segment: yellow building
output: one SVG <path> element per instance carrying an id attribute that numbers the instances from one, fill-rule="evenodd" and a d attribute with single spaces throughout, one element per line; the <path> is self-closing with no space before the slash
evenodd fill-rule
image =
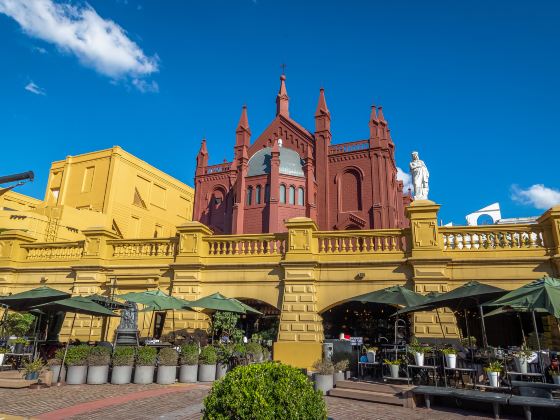
<path id="1" fill-rule="evenodd" d="M 192 219 L 193 189 L 120 148 L 116 146 L 109 149 L 68 157 L 64 160 L 53 162 L 50 171 L 45 196 L 43 201 L 10 191 L 0 197 L 0 230 L 20 230 L 42 242 L 78 241 L 86 239 L 82 231 L 93 227 L 112 231 L 118 238 L 163 237 L 176 235 L 176 226 Z"/>

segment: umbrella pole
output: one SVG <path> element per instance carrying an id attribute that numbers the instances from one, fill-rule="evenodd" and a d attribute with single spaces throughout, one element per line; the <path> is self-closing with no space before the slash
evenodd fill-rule
<path id="1" fill-rule="evenodd" d="M 70 331 L 66 345 L 64 353 L 62 362 L 61 367 L 59 370 L 56 382 L 57 384 L 60 383 L 60 378 L 65 362 L 69 345 L 73 330 L 76 317 L 76 313 L 74 315 L 71 326 Z"/>
<path id="2" fill-rule="evenodd" d="M 478 307 L 481 319 L 482 336 L 484 348 L 487 348 L 488 346 L 486 331 L 485 325 L 484 314 L 483 310 L 482 305 L 478 305 Z"/>
<path id="3" fill-rule="evenodd" d="M 151 332 L 152 322 L 154 318 L 155 311 L 152 311 L 152 316 L 151 316 L 149 325 L 148 330 L 148 337 L 150 337 Z M 151 337 L 152 338 L 154 338 L 153 334 Z"/>
<path id="4" fill-rule="evenodd" d="M 522 321 L 521 316 L 519 312 L 517 312 L 517 316 L 520 323 L 520 326 L 522 334 L 523 346 L 525 347 L 527 346 L 525 333 L 524 330 Z"/>
<path id="5" fill-rule="evenodd" d="M 176 336 L 175 335 L 175 329 L 174 314 L 174 310 L 172 310 L 172 328 L 173 338 L 174 342 L 172 343 L 175 343 Z"/>
<path id="6" fill-rule="evenodd" d="M 532 314 L 533 325 L 537 342 L 538 352 L 538 359 L 539 367 L 541 371 L 542 374 L 543 370 L 541 363 L 541 347 L 540 340 L 538 335 L 538 331 L 535 312 L 533 309 Z"/>
<path id="7" fill-rule="evenodd" d="M 91 338 L 91 336 L 93 325 L 93 315 L 91 315 L 90 324 L 90 326 L 88 336 L 88 344 Z"/>

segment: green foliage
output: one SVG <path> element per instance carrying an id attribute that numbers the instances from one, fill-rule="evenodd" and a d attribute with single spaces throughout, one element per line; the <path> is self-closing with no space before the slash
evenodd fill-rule
<path id="1" fill-rule="evenodd" d="M 158 355 L 158 365 L 163 366 L 178 366 L 179 353 L 175 349 L 171 348 L 162 348 Z"/>
<path id="2" fill-rule="evenodd" d="M 59 348 L 61 349 L 56 350 L 54 357 L 48 360 L 47 362 L 48 366 L 58 366 L 62 365 L 62 363 L 64 356 L 64 348 Z"/>
<path id="3" fill-rule="evenodd" d="M 269 349 L 267 347 L 263 347 L 262 350 L 263 357 L 263 361 L 265 361 L 265 362 L 270 360 L 271 353 Z"/>
<path id="4" fill-rule="evenodd" d="M 96 346 L 90 348 L 87 357 L 87 362 L 88 366 L 105 366 L 109 365 L 111 357 L 111 349 L 107 347 L 103 346 Z"/>
<path id="5" fill-rule="evenodd" d="M 522 348 L 518 351 L 514 353 L 514 356 L 520 359 L 525 359 L 525 360 L 529 359 L 532 355 L 533 354 L 533 350 L 530 349 L 526 346 L 522 346 Z"/>
<path id="6" fill-rule="evenodd" d="M 234 345 L 230 344 L 221 344 L 217 346 L 216 345 L 217 362 L 221 364 L 228 364 L 233 356 L 234 352 Z"/>
<path id="7" fill-rule="evenodd" d="M 26 345 L 28 344 L 28 340 L 27 339 L 22 337 L 19 337 L 11 341 L 15 344 L 21 344 Z"/>
<path id="8" fill-rule="evenodd" d="M 261 360 L 263 355 L 262 352 L 262 348 L 259 343 L 254 342 L 250 342 L 245 345 L 247 358 L 251 361 L 256 362 Z"/>
<path id="9" fill-rule="evenodd" d="M 4 326 L 7 334 L 11 336 L 21 337 L 26 335 L 29 331 L 35 319 L 34 315 L 27 313 L 22 314 L 20 313 L 9 313 L 6 318 Z"/>
<path id="10" fill-rule="evenodd" d="M 400 365 L 402 361 L 399 359 L 394 360 L 384 359 L 384 363 L 388 365 Z"/>
<path id="11" fill-rule="evenodd" d="M 225 378 L 214 383 L 211 391 L 204 401 L 204 420 L 257 419 L 261 420 L 290 419 L 323 420 L 327 419 L 326 407 L 320 392 L 314 391 L 312 385 L 307 378 L 299 369 L 277 363 L 271 362 L 238 367 L 227 374 Z"/>
<path id="12" fill-rule="evenodd" d="M 86 345 L 79 345 L 77 346 L 70 346 L 68 349 L 65 361 L 67 366 L 83 366 L 87 364 L 88 356 L 90 351 L 90 347 Z"/>
<path id="13" fill-rule="evenodd" d="M 230 338 L 233 341 L 239 341 L 239 338 L 242 337 L 242 332 L 236 328 L 237 323 L 239 319 L 239 315 L 231 312 L 227 312 L 217 311 L 212 318 L 212 331 L 213 335 L 219 338 L 226 336 Z"/>
<path id="14" fill-rule="evenodd" d="M 0 354 L 4 354 L 10 351 L 9 350 L 9 349 L 5 347 L 0 347 Z"/>
<path id="15" fill-rule="evenodd" d="M 157 349 L 153 347 L 146 346 L 137 348 L 136 363 L 137 366 L 153 366 L 156 364 L 157 356 Z"/>
<path id="16" fill-rule="evenodd" d="M 471 343 L 473 347 L 476 346 L 477 342 L 476 337 L 472 336 L 470 336 L 470 340 L 469 339 L 469 337 L 462 337 L 460 341 L 462 346 L 467 347 L 469 346 L 469 341 Z"/>
<path id="17" fill-rule="evenodd" d="M 409 345 L 409 349 L 410 353 L 414 354 L 415 353 L 419 353 L 423 354 L 432 350 L 433 349 L 429 346 L 419 343 L 416 337 L 414 337 Z"/>
<path id="18" fill-rule="evenodd" d="M 198 344 L 194 343 L 189 343 L 181 346 L 180 351 L 180 365 L 197 365 L 199 357 L 199 348 Z"/>
<path id="19" fill-rule="evenodd" d="M 454 348 L 450 347 L 448 348 L 446 348 L 442 349 L 442 353 L 445 355 L 453 354 L 457 354 L 457 352 Z"/>
<path id="20" fill-rule="evenodd" d="M 335 363 L 334 366 L 334 370 L 337 372 L 344 372 L 348 370 L 349 366 L 350 365 L 349 360 L 345 359 L 346 360 L 341 360 Z"/>
<path id="21" fill-rule="evenodd" d="M 319 359 L 313 363 L 313 367 L 318 375 L 332 375 L 334 372 L 334 367 L 333 363 L 329 360 L 323 359 Z"/>
<path id="22" fill-rule="evenodd" d="M 502 363 L 498 361 L 492 361 L 494 362 L 490 362 L 487 367 L 484 368 L 486 372 L 501 372 L 503 368 L 503 367 Z"/>
<path id="23" fill-rule="evenodd" d="M 213 346 L 209 345 L 204 347 L 203 347 L 200 353 L 198 363 L 201 365 L 211 365 L 216 364 L 217 360 L 217 354 L 216 350 Z"/>
<path id="24" fill-rule="evenodd" d="M 24 374 L 23 376 L 37 372 L 39 372 L 43 369 L 45 365 L 41 359 L 37 359 L 34 361 L 24 361 L 23 364 L 23 370 Z"/>
<path id="25" fill-rule="evenodd" d="M 135 348 L 128 346 L 117 346 L 114 351 L 112 357 L 112 362 L 113 366 L 131 366 L 134 364 L 135 354 Z"/>

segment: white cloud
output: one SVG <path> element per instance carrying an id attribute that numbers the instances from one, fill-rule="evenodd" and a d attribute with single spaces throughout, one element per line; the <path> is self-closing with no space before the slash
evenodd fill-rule
<path id="1" fill-rule="evenodd" d="M 522 204 L 531 205 L 538 209 L 548 209 L 556 205 L 560 204 L 560 191 L 546 187 L 542 184 L 535 184 L 526 189 L 520 189 L 517 185 L 513 185 L 511 189 L 512 191 L 511 196 L 512 200 Z"/>
<path id="2" fill-rule="evenodd" d="M 31 80 L 24 88 L 25 90 L 37 95 L 41 95 L 45 96 L 46 94 L 45 90 L 41 88 L 33 82 Z"/>
<path id="3" fill-rule="evenodd" d="M 29 35 L 54 44 L 62 50 L 77 56 L 81 63 L 96 70 L 100 73 L 115 79 L 130 77 L 135 78 L 144 77 L 158 71 L 158 56 L 150 57 L 146 56 L 139 46 L 128 37 L 124 29 L 113 21 L 101 18 L 90 5 L 76 6 L 69 4 L 56 3 L 52 0 L 0 0 L 0 12 L 9 16 L 19 23 L 23 30 Z"/>
<path id="4" fill-rule="evenodd" d="M 140 79 L 136 78 L 132 80 L 132 85 L 136 87 L 140 92 L 144 93 L 148 92 L 155 93 L 159 92 L 159 85 L 154 81 L 147 81 L 143 79 Z"/>
<path id="5" fill-rule="evenodd" d="M 35 46 L 35 47 L 32 48 L 33 51 L 38 53 L 41 54 L 46 54 L 49 52 L 44 48 Z"/>
<path id="6" fill-rule="evenodd" d="M 397 167 L 397 179 L 402 181 L 404 185 L 403 190 L 404 193 L 408 193 L 409 188 L 413 191 L 412 181 L 411 176 L 409 173 L 405 172 L 399 167 Z"/>

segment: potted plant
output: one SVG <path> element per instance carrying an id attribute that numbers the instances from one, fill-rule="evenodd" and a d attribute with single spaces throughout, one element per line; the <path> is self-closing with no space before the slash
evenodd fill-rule
<path id="1" fill-rule="evenodd" d="M 378 350 L 378 348 L 376 347 L 366 347 L 366 352 L 367 362 L 370 363 L 375 363 L 376 361 L 376 354 Z"/>
<path id="2" fill-rule="evenodd" d="M 487 373 L 489 380 L 490 386 L 493 387 L 498 387 L 499 385 L 499 376 L 503 366 L 502 365 L 499 361 L 495 361 L 490 363 L 489 364 L 485 369 Z"/>
<path id="3" fill-rule="evenodd" d="M 76 346 L 70 346 L 67 351 L 65 360 L 67 368 L 66 383 L 70 385 L 86 384 L 87 375 L 87 360 L 90 349 L 88 345 L 80 345 Z"/>
<path id="4" fill-rule="evenodd" d="M 5 353 L 9 352 L 9 349 L 5 347 L 0 347 L 0 367 L 3 364 L 4 358 L 5 357 Z"/>
<path id="5" fill-rule="evenodd" d="M 216 370 L 217 354 L 215 349 L 212 345 L 207 345 L 201 349 L 199 356 L 198 379 L 202 382 L 211 382 L 215 380 L 216 374 Z"/>
<path id="6" fill-rule="evenodd" d="M 331 361 L 323 359 L 319 359 L 312 365 L 315 370 L 314 377 L 314 386 L 316 391 L 320 390 L 325 396 L 328 391 L 332 389 L 334 385 L 334 380 L 333 376 L 334 372 L 334 367 Z"/>
<path id="7" fill-rule="evenodd" d="M 245 365 L 246 363 L 246 348 L 244 344 L 238 343 L 233 345 L 233 354 L 232 356 L 236 365 Z"/>
<path id="8" fill-rule="evenodd" d="M 447 367 L 453 369 L 457 368 L 456 367 L 456 363 L 457 353 L 455 349 L 450 347 L 451 348 L 446 348 L 442 349 L 442 353 L 444 354 Z"/>
<path id="9" fill-rule="evenodd" d="M 233 346 L 225 344 L 227 345 L 222 345 L 217 348 L 217 358 L 216 375 L 216 379 L 220 379 L 225 376 L 228 370 L 229 364 L 231 359 L 233 355 Z M 261 355 L 262 358 L 262 352 Z"/>
<path id="10" fill-rule="evenodd" d="M 477 343 L 476 337 L 472 336 L 468 337 L 465 337 L 461 338 L 460 342 L 463 347 L 470 348 L 475 348 Z"/>
<path id="11" fill-rule="evenodd" d="M 560 371 L 552 370 L 551 372 L 551 376 L 554 384 L 560 385 Z"/>
<path id="12" fill-rule="evenodd" d="M 19 337 L 14 340 L 13 339 L 14 346 L 14 350 L 12 351 L 16 354 L 20 354 L 24 353 L 25 348 L 28 344 L 28 340 L 27 339 L 22 337 Z"/>
<path id="13" fill-rule="evenodd" d="M 179 382 L 184 383 L 191 383 L 197 381 L 198 373 L 199 347 L 197 343 L 189 343 L 181 346 L 180 351 L 180 363 Z"/>
<path id="14" fill-rule="evenodd" d="M 431 351 L 431 347 L 424 345 L 420 344 L 416 338 L 415 339 L 414 337 L 409 346 L 409 350 L 414 356 L 415 360 L 415 364 L 418 366 L 424 366 L 424 354 L 427 352 Z"/>
<path id="15" fill-rule="evenodd" d="M 53 372 L 53 380 L 56 382 L 64 382 L 66 374 L 66 370 L 63 365 L 64 349 L 59 349 L 55 351 L 55 356 L 47 361 L 48 368 Z"/>
<path id="16" fill-rule="evenodd" d="M 174 348 L 162 348 L 158 355 L 157 383 L 160 384 L 166 385 L 175 383 L 176 377 L 179 354 Z"/>
<path id="17" fill-rule="evenodd" d="M 109 371 L 109 366 L 111 358 L 111 348 L 103 346 L 96 346 L 91 348 L 87 357 L 88 372 L 87 373 L 87 384 L 103 384 L 107 383 Z"/>
<path id="18" fill-rule="evenodd" d="M 35 319 L 34 315 L 27 313 L 9 313 L 4 321 L 4 326 L 7 336 L 23 337 L 28 333 Z"/>
<path id="19" fill-rule="evenodd" d="M 345 373 L 348 369 L 349 367 L 349 361 L 348 359 L 344 359 L 334 363 L 334 376 L 333 380 L 335 385 L 338 381 L 342 381 L 345 380 Z"/>
<path id="20" fill-rule="evenodd" d="M 23 366 L 24 378 L 27 380 L 37 380 L 41 371 L 45 366 L 41 359 L 37 359 L 33 361 L 24 361 Z"/>
<path id="21" fill-rule="evenodd" d="M 114 350 L 112 357 L 112 363 L 111 384 L 128 384 L 131 382 L 132 372 L 135 356 L 135 348 L 128 346 L 117 346 Z"/>
<path id="22" fill-rule="evenodd" d="M 134 384 L 150 384 L 153 382 L 155 366 L 157 358 L 157 349 L 153 347 L 146 346 L 138 348 L 136 358 L 136 365 L 134 373 Z"/>
<path id="23" fill-rule="evenodd" d="M 532 357 L 533 351 L 529 349 L 525 346 L 521 346 L 523 347 L 518 351 L 513 353 L 516 370 L 521 373 L 527 373 L 528 365 L 528 360 Z"/>
<path id="24" fill-rule="evenodd" d="M 263 359 L 262 348 L 258 343 L 254 342 L 250 342 L 245 345 L 246 350 L 246 354 L 248 359 L 250 363 L 253 362 L 253 363 L 262 362 Z"/>
<path id="25" fill-rule="evenodd" d="M 399 370 L 401 362 L 401 360 L 400 359 L 392 360 L 384 359 L 384 363 L 389 366 L 390 370 L 391 378 L 399 378 Z"/>
<path id="26" fill-rule="evenodd" d="M 263 346 L 262 348 L 263 360 L 265 362 L 270 361 L 271 357 L 271 353 L 269 349 L 267 347 Z"/>

